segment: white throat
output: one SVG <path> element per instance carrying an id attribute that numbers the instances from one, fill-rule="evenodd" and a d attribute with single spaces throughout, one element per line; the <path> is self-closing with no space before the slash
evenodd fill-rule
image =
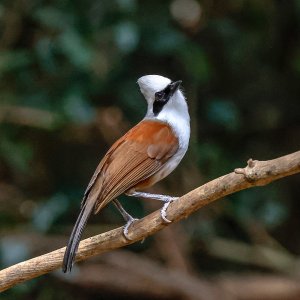
<path id="1" fill-rule="evenodd" d="M 168 123 L 171 126 L 179 140 L 179 147 L 187 150 L 189 141 L 190 133 L 190 117 L 188 111 L 188 107 L 182 92 L 178 90 L 164 107 L 160 113 L 156 116 L 153 115 L 152 109 L 148 108 L 145 118 L 156 119 L 160 121 Z"/>
<path id="2" fill-rule="evenodd" d="M 188 111 L 188 107 L 184 96 L 180 90 L 176 91 L 158 114 L 154 116 L 153 109 L 153 105 L 155 98 L 155 93 L 160 91 L 164 89 L 167 85 L 171 83 L 171 80 L 165 77 L 157 75 L 147 75 L 138 79 L 138 83 L 140 87 L 142 93 L 147 100 L 148 106 L 146 115 L 144 119 L 159 120 L 157 121 L 165 122 L 170 125 L 173 130 L 179 141 L 179 153 L 182 158 L 186 151 L 188 147 L 190 134 L 190 119 Z"/>

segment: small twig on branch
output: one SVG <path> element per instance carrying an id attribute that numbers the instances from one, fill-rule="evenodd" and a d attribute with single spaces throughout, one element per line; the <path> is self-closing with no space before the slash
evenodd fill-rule
<path id="1" fill-rule="evenodd" d="M 211 181 L 199 187 L 183 196 L 177 201 L 171 203 L 168 209 L 168 218 L 174 222 L 176 222 L 188 216 L 193 212 L 214 201 L 225 196 L 250 187 L 265 185 L 275 180 L 300 172 L 300 151 L 275 159 L 267 161 L 257 161 L 249 163 L 247 167 L 243 169 L 238 169 L 233 172 Z M 169 225 L 162 221 L 159 209 L 151 214 L 134 223 L 130 229 L 129 235 L 131 239 L 130 241 L 125 239 L 122 233 L 122 228 L 118 228 L 84 240 L 80 244 L 76 260 L 80 261 L 99 254 L 115 249 L 119 248 L 143 239 Z M 65 247 L 46 254 L 17 264 L 0 271 L 0 291 L 3 291 L 17 284 L 52 271 L 61 266 Z"/>

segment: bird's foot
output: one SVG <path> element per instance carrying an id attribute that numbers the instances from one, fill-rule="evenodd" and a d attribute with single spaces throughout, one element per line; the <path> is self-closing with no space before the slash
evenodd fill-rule
<path id="1" fill-rule="evenodd" d="M 160 212 L 161 214 L 162 219 L 167 223 L 171 223 L 172 221 L 167 218 L 167 209 L 171 202 L 175 201 L 180 198 L 178 197 L 170 197 L 170 199 L 166 202 L 165 203 L 162 208 Z"/>
<path id="2" fill-rule="evenodd" d="M 128 218 L 127 222 L 124 227 L 123 230 L 123 234 L 126 239 L 130 241 L 133 239 L 129 238 L 128 233 L 129 228 L 134 222 L 138 220 L 137 218 L 134 218 L 130 216 L 130 218 Z"/>

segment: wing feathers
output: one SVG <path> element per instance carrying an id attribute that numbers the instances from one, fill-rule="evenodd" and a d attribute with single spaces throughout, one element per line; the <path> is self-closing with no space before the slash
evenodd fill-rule
<path id="1" fill-rule="evenodd" d="M 145 179 L 157 171 L 158 162 L 154 163 L 154 164 L 148 161 L 143 162 L 139 165 L 132 169 L 130 171 L 126 177 L 126 180 L 122 180 L 121 182 L 115 182 L 114 186 L 113 184 L 110 185 L 110 189 L 106 194 L 102 194 L 100 199 L 98 201 L 95 208 L 95 213 L 96 213 L 104 207 L 110 201 L 131 188 L 141 181 Z M 101 201 L 102 196 L 103 200 Z"/>
<path id="2" fill-rule="evenodd" d="M 164 166 L 167 160 L 176 153 L 178 146 L 178 140 L 168 124 L 156 121 L 144 120 L 134 127 L 125 135 L 112 146 L 100 163 L 89 184 L 84 197 L 83 202 L 93 199 L 97 199 L 95 206 L 95 213 L 105 206 L 110 201 L 139 183 L 149 178 Z"/>

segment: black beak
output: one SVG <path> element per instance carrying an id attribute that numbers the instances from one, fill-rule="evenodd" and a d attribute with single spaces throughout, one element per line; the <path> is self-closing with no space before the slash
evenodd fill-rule
<path id="1" fill-rule="evenodd" d="M 169 84 L 170 90 L 170 94 L 171 96 L 177 91 L 180 86 L 182 82 L 182 80 L 177 80 L 179 81 L 174 81 Z"/>

